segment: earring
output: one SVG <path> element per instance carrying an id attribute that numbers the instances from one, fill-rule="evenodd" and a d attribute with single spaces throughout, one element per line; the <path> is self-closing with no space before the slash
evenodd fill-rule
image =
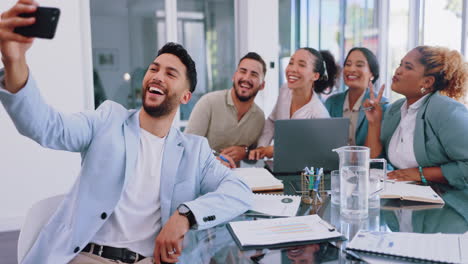
<path id="1" fill-rule="evenodd" d="M 428 90 L 426 88 L 422 87 L 420 89 L 421 94 L 423 94 Z"/>

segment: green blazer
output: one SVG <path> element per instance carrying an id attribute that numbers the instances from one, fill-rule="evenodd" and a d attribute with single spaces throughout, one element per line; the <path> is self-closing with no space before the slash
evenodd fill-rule
<path id="1" fill-rule="evenodd" d="M 329 97 L 325 103 L 325 107 L 326 107 L 331 117 L 343 117 L 343 107 L 344 103 L 348 90 L 344 92 L 338 93 L 333 95 Z M 368 122 L 365 116 L 364 111 L 360 111 L 359 114 L 356 129 L 355 135 L 356 145 L 363 146 L 365 142 L 367 136 L 368 126 Z M 361 103 L 370 97 L 369 89 L 367 89 Z M 383 111 L 385 111 L 388 105 L 382 105 Z M 382 102 L 388 102 L 388 99 L 382 98 Z M 376 97 L 377 97 L 377 93 L 374 93 Z"/>
<path id="2" fill-rule="evenodd" d="M 437 92 L 429 96 L 421 107 L 417 115 L 414 139 L 414 150 L 417 162 L 420 166 L 425 167 L 440 166 L 444 176 L 451 186 L 461 189 L 468 187 L 468 139 L 466 138 L 468 134 L 468 110 L 464 105 L 446 96 L 441 95 Z M 400 109 L 406 99 L 400 99 L 394 103 L 387 109 L 383 120 L 380 139 L 384 147 L 384 154 L 388 152 L 390 140 L 398 126 L 401 118 L 401 113 Z"/>

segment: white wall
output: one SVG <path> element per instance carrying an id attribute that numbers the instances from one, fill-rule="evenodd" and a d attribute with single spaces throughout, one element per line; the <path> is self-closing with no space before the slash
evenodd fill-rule
<path id="1" fill-rule="evenodd" d="M 279 51 L 278 10 L 278 0 L 237 0 L 236 17 L 237 21 L 236 28 L 238 40 L 238 48 L 239 52 L 238 56 L 242 56 L 248 52 L 257 52 L 263 58 L 267 65 L 266 85 L 264 90 L 257 95 L 255 101 L 263 110 L 267 117 L 271 112 L 277 99 L 279 88 L 278 71 L 279 63 L 278 59 Z M 275 66 L 273 69 L 269 67 L 270 62 L 274 62 Z"/>
<path id="2" fill-rule="evenodd" d="M 43 6 L 54 6 L 61 9 L 61 15 L 56 34 L 54 40 L 36 40 L 33 46 L 28 53 L 28 60 L 30 68 L 38 84 L 45 99 L 59 110 L 67 112 L 73 112 L 93 108 L 91 45 L 89 21 L 89 0 L 70 0 L 66 1 L 52 0 L 42 0 L 38 2 Z M 27 211 L 34 202 L 53 195 L 67 192 L 78 174 L 80 166 L 80 159 L 79 154 L 44 149 L 34 142 L 18 134 L 4 108 L 0 105 L 0 231 L 19 229 Z M 12 0 L 1 0 L 0 5 L 1 13 L 10 7 L 16 2 Z"/>

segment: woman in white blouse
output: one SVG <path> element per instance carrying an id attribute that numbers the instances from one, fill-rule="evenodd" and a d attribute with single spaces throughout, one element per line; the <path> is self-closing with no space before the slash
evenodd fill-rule
<path id="1" fill-rule="evenodd" d="M 272 112 L 266 121 L 264 129 L 258 143 L 258 148 L 250 151 L 249 159 L 261 159 L 265 157 L 272 158 L 274 153 L 274 147 L 270 145 L 274 135 L 274 124 L 275 120 L 290 119 L 302 119 L 325 118 L 330 117 L 328 111 L 320 100 L 317 94 L 321 93 L 334 85 L 338 69 L 333 56 L 329 51 L 320 51 L 310 48 L 300 48 L 292 56 L 286 69 L 287 86 L 283 85 L 280 89 L 279 95 L 275 106 Z"/>
<path id="2" fill-rule="evenodd" d="M 375 157 L 381 155 L 385 156 L 396 169 L 388 174 L 389 178 L 401 181 L 419 181 L 426 185 L 430 182 L 439 183 L 447 183 L 452 186 L 461 189 L 468 188 L 468 141 L 466 137 L 468 133 L 468 111 L 465 105 L 457 101 L 463 101 L 468 91 L 468 64 L 459 52 L 440 47 L 419 46 L 407 53 L 396 70 L 391 85 L 392 90 L 405 96 L 391 105 L 384 114 L 378 104 L 382 94 L 382 90 L 377 98 L 373 96 L 364 103 L 365 107 L 373 106 L 372 110 L 366 112 L 366 116 L 369 122 L 369 128 L 367 138 L 367 145 L 371 147 L 371 156 Z"/>

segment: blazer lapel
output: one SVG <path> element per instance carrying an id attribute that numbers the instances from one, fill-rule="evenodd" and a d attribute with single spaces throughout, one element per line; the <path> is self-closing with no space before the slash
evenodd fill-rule
<path id="1" fill-rule="evenodd" d="M 357 133 L 364 122 L 365 118 L 365 114 L 364 111 L 359 111 L 358 120 L 357 119 L 356 130 L 356 135 Z M 369 92 L 369 88 L 368 90 L 367 88 L 364 96 L 361 102 L 361 106 L 362 108 L 362 104 L 366 99 L 370 98 Z"/>
<path id="2" fill-rule="evenodd" d="M 173 191 L 176 180 L 177 173 L 179 166 L 184 150 L 184 148 L 182 144 L 182 140 L 178 132 L 175 128 L 171 128 L 166 140 L 163 155 L 161 172 L 160 189 L 161 217 L 163 225 L 169 218 L 171 211 L 172 206 L 171 202 L 172 202 Z"/>
<path id="3" fill-rule="evenodd" d="M 400 108 L 404 101 L 403 100 L 395 103 L 385 116 L 381 132 L 381 140 L 385 145 L 385 150 L 387 151 L 392 136 L 400 122 L 401 117 L 401 113 Z"/>
<path id="4" fill-rule="evenodd" d="M 140 134 L 139 111 L 135 111 L 124 123 L 124 135 L 126 151 L 125 177 L 124 186 L 125 187 L 127 183 L 129 178 L 134 174 L 139 144 Z"/>

